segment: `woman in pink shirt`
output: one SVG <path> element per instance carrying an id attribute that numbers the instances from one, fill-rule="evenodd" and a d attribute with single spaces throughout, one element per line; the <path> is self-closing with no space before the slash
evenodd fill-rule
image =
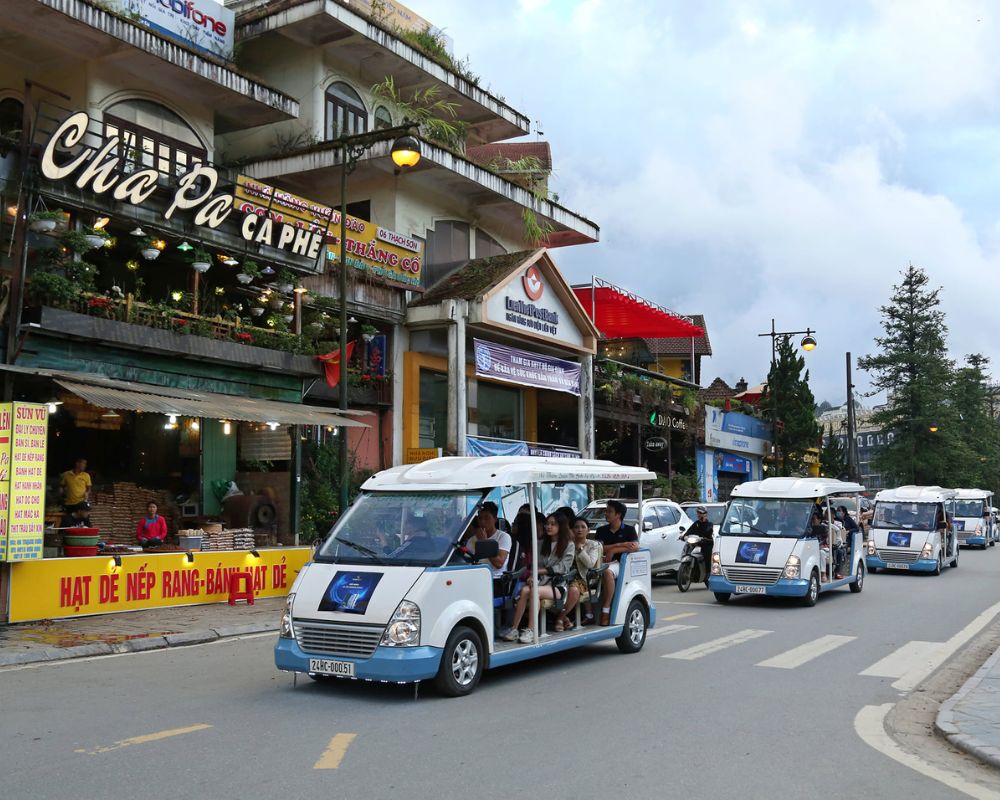
<path id="1" fill-rule="evenodd" d="M 137 523 L 136 536 L 139 543 L 143 548 L 157 547 L 163 544 L 167 535 L 167 527 L 165 519 L 157 513 L 158 509 L 156 502 L 150 502 L 147 506 L 147 515 Z"/>

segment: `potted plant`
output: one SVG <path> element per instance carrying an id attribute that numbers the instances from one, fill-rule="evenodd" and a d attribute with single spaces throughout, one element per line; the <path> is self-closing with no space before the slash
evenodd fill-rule
<path id="1" fill-rule="evenodd" d="M 78 230 L 67 230 L 62 233 L 59 240 L 61 245 L 68 250 L 78 254 L 82 254 L 98 247 L 103 246 L 107 239 L 102 233 L 91 228 L 83 228 Z"/>
<path id="2" fill-rule="evenodd" d="M 375 326 L 368 324 L 363 324 L 361 327 L 362 337 L 365 342 L 370 342 L 379 332 Z"/>
<path id="3" fill-rule="evenodd" d="M 260 277 L 260 267 L 254 260 L 246 260 L 243 264 L 241 270 L 236 276 L 237 280 L 244 285 L 251 283 L 255 279 Z"/>
<path id="4" fill-rule="evenodd" d="M 154 244 L 154 240 L 150 238 L 147 238 L 142 241 L 140 248 L 140 253 L 145 260 L 150 261 L 156 260 L 160 254 L 161 251 Z"/>
<path id="5" fill-rule="evenodd" d="M 90 227 L 86 227 L 82 229 L 84 240 L 91 250 L 104 247 L 108 240 L 108 235 L 101 229 L 97 229 Z"/>
<path id="6" fill-rule="evenodd" d="M 250 314 L 254 317 L 261 317 L 266 309 L 262 306 L 257 305 L 250 308 Z"/>
<path id="7" fill-rule="evenodd" d="M 50 233 L 56 229 L 59 225 L 65 221 L 66 215 L 60 208 L 52 211 L 45 210 L 33 212 L 29 218 L 29 226 L 32 231 L 40 233 Z"/>
<path id="8" fill-rule="evenodd" d="M 285 268 L 280 268 L 277 273 L 276 286 L 277 290 L 285 294 L 289 294 L 293 291 L 295 284 L 295 276 L 291 271 Z"/>
<path id="9" fill-rule="evenodd" d="M 211 266 L 211 255 L 205 250 L 200 248 L 196 248 L 190 253 L 191 263 L 191 267 L 197 272 L 202 274 L 208 271 Z"/>

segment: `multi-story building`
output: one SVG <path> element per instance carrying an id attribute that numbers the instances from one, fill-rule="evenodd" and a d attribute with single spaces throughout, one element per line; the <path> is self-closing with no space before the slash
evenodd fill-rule
<path id="1" fill-rule="evenodd" d="M 302 437 L 330 438 L 346 420 L 335 413 L 340 381 L 347 381 L 352 413 L 348 439 L 359 469 L 376 469 L 433 452 L 469 453 L 472 437 L 591 453 L 590 358 L 596 350 L 596 334 L 557 270 L 552 248 L 597 241 L 598 225 L 559 204 L 547 191 L 552 157 L 546 142 L 504 143 L 530 133 L 529 119 L 448 57 L 444 42 L 428 49 L 423 25 L 399 5 L 312 0 L 197 2 L 185 15 L 152 0 L 9 0 L 0 23 L 8 45 L 0 54 L 0 170 L 4 269 L 11 278 L 5 358 L 12 396 L 53 402 L 50 477 L 84 454 L 102 483 L 140 482 L 196 518 L 221 512 L 217 486 L 236 477 L 245 489 L 265 491 L 277 510 L 277 535 L 298 531 L 295 515 Z M 338 361 L 340 203 L 345 202 L 350 359 L 343 370 Z M 392 132 L 411 129 L 419 136 L 420 162 L 402 173 L 391 160 Z M 428 289 L 449 277 L 466 292 L 425 294 Z M 501 347 L 519 372 L 496 367 Z M 553 382 L 522 377 L 533 365 Z"/>

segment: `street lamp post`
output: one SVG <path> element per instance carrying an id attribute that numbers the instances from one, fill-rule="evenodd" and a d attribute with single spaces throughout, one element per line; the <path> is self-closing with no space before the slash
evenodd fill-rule
<path id="1" fill-rule="evenodd" d="M 346 263 L 347 213 L 347 176 L 354 171 L 359 159 L 376 143 L 393 140 L 391 156 L 398 169 L 414 167 L 421 158 L 419 141 L 415 138 L 416 126 L 407 122 L 400 126 L 341 137 L 333 143 L 341 150 L 341 192 L 339 246 L 340 341 L 339 356 L 339 411 L 346 412 L 348 407 L 347 396 L 347 326 L 348 322 L 347 305 L 347 267 Z M 342 426 L 339 430 L 340 514 L 344 512 L 348 506 L 350 472 L 348 461 L 347 428 Z"/>
<path id="2" fill-rule="evenodd" d="M 780 337 L 789 338 L 796 335 L 803 334 L 800 345 L 805 352 L 810 352 L 817 347 L 817 341 L 814 335 L 815 331 L 809 328 L 798 331 L 777 331 L 775 327 L 775 321 L 772 317 L 771 331 L 758 334 L 759 338 L 767 336 L 771 338 L 771 370 L 773 374 L 776 363 L 776 339 Z M 773 435 L 775 436 L 775 460 L 782 458 L 782 467 L 784 462 L 777 444 L 778 420 L 776 415 L 777 409 L 777 386 L 772 386 L 769 378 L 768 385 L 768 393 L 771 399 Z"/>

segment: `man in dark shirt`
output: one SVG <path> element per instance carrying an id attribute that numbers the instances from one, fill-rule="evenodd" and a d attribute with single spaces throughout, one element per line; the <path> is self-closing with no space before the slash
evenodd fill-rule
<path id="1" fill-rule="evenodd" d="M 707 510 L 704 506 L 697 506 L 696 511 L 696 521 L 686 532 L 682 533 L 682 537 L 690 535 L 697 535 L 701 537 L 701 551 L 705 561 L 705 584 L 708 585 L 708 578 L 711 568 L 711 560 L 714 542 L 714 527 L 708 519 Z"/>
<path id="2" fill-rule="evenodd" d="M 602 576 L 600 625 L 605 626 L 610 625 L 610 605 L 614 592 L 622 552 L 634 552 L 639 549 L 638 536 L 634 527 L 624 524 L 626 509 L 624 504 L 616 500 L 609 500 L 605 510 L 606 525 L 597 528 L 595 539 L 603 544 L 604 560 L 608 565 Z"/>

